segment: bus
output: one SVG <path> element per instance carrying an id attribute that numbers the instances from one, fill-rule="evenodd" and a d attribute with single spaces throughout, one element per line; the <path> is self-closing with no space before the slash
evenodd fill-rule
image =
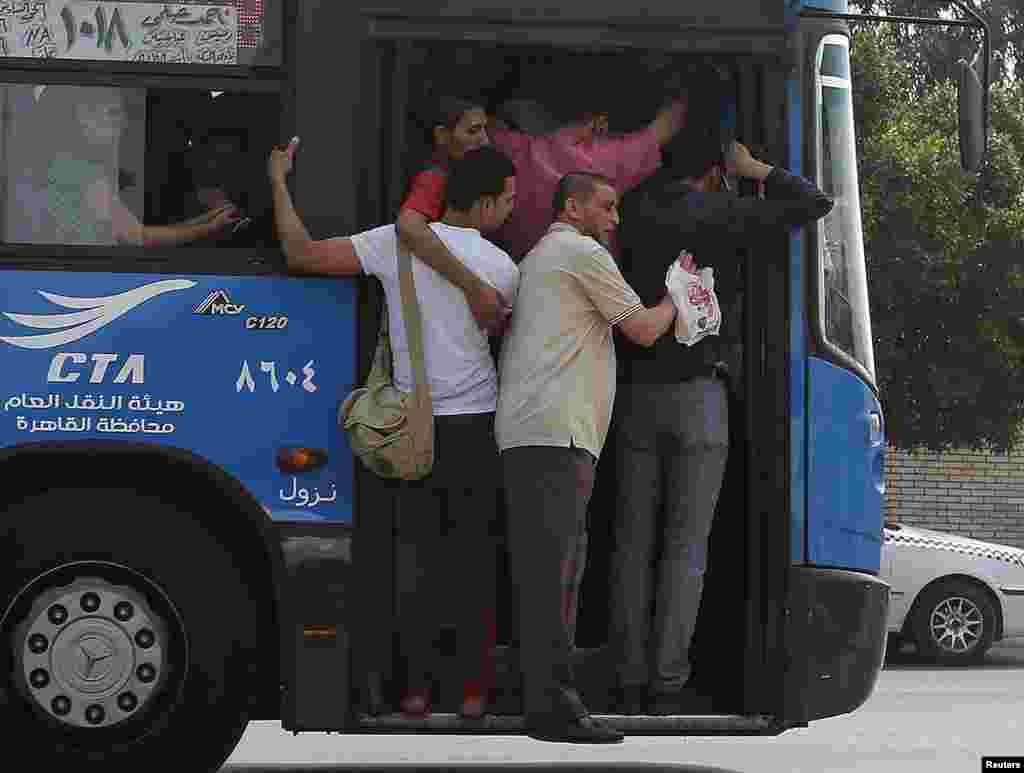
<path id="1" fill-rule="evenodd" d="M 147 769 L 214 770 L 228 758 L 250 721 L 275 720 L 292 732 L 521 734 L 512 593 L 501 557 L 497 702 L 484 720 L 463 722 L 443 692 L 426 720 L 364 710 L 369 661 L 390 663 L 378 688 L 396 689 L 393 504 L 388 487 L 355 463 L 336 418 L 341 401 L 368 371 L 381 313 L 381 292 L 368 280 L 289 276 L 273 228 L 265 161 L 272 146 L 298 134 L 302 141 L 291 182 L 297 207 L 315 237 L 352 233 L 392 220 L 420 145 L 413 105 L 457 76 L 460 90 L 497 100 L 526 92 L 540 104 L 556 104 L 577 64 L 602 61 L 615 73 L 606 86 L 624 126 L 650 118 L 662 97 L 650 84 L 697 61 L 719 68 L 728 98 L 722 124 L 765 159 L 812 178 L 838 202 L 822 223 L 769 240 L 739 259 L 741 337 L 734 365 L 731 455 L 713 532 L 694 649 L 695 673 L 715 708 L 698 716 L 617 716 L 608 706 L 608 572 L 615 479 L 601 467 L 589 514 L 591 541 L 577 637 L 581 689 L 590 708 L 629 735 L 771 735 L 854 710 L 869 697 L 885 658 L 888 587 L 879 577 L 883 513 L 885 435 L 874 365 L 858 193 L 846 0 L 583 1 L 267 0 L 22 0 L 0 3 L 0 271 L 0 713 L 8 754 L 29 750 L 36 765 L 111 772 Z M 962 143 L 968 168 L 984 150 L 987 71 L 964 65 L 961 92 Z M 244 209 L 241 220 L 211 214 L 226 200 Z M 455 667 L 444 633 L 436 644 L 439 662 Z M 458 592 L 458 556 L 452 556 L 453 592 Z"/>

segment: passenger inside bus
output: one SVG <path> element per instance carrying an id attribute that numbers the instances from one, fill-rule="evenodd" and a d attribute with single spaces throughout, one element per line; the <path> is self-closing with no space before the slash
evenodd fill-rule
<path id="1" fill-rule="evenodd" d="M 130 244 L 148 246 L 183 244 L 209 238 L 238 223 L 241 219 L 237 209 L 229 203 L 202 213 L 186 222 L 164 225 L 146 225 L 129 207 L 121 191 L 135 182 L 120 164 L 124 126 L 127 110 L 134 96 L 119 89 L 52 85 L 36 87 L 33 92 L 35 99 L 30 122 L 34 128 L 45 132 L 48 142 L 34 142 L 34 153 L 19 183 L 19 200 L 33 203 L 34 220 L 29 231 L 18 233 L 13 240 L 47 244 L 88 245 Z"/>
<path id="2" fill-rule="evenodd" d="M 237 207 L 240 218 L 232 227 L 223 229 L 209 238 L 207 245 L 222 247 L 242 247 L 273 243 L 274 236 L 273 220 L 269 199 L 265 192 L 265 184 L 253 179 L 252 166 L 249 162 L 248 132 L 242 129 L 213 127 L 200 136 L 189 150 L 186 166 L 191 179 L 183 213 L 189 220 L 204 217 L 206 213 L 230 206 Z"/>
<path id="3" fill-rule="evenodd" d="M 609 136 L 609 109 L 603 104 L 608 99 L 605 84 L 596 85 L 604 78 L 597 65 L 583 66 L 571 78 L 574 87 L 561 102 L 565 125 L 553 132 L 537 136 L 502 127 L 493 121 L 490 132 L 492 142 L 511 157 L 516 164 L 521 187 L 522 202 L 498 236 L 516 259 L 522 259 L 544 234 L 551 222 L 551 202 L 560 177 L 575 171 L 586 171 L 609 177 L 621 195 L 638 185 L 659 167 L 662 149 L 686 123 L 686 101 L 668 90 L 656 115 L 644 128 L 617 136 Z M 612 253 L 617 252 L 613 240 Z"/>
<path id="4" fill-rule="evenodd" d="M 635 186 L 656 169 L 660 158 L 659 148 L 669 141 L 685 123 L 685 101 L 672 97 L 645 128 L 619 137 L 607 137 L 608 115 L 603 106 L 604 76 L 594 63 L 583 63 L 572 77 L 575 89 L 561 100 L 566 125 L 551 133 L 535 136 L 490 120 L 490 140 L 515 161 L 522 191 L 520 206 L 497 238 L 517 260 L 521 260 L 550 224 L 550 203 L 559 179 L 572 171 L 587 170 L 611 177 L 621 193 Z M 426 226 L 438 216 L 447 162 L 489 140 L 484 111 L 476 102 L 438 94 L 424 100 L 427 105 L 425 127 L 432 144 L 432 155 L 425 167 L 413 176 L 398 219 L 400 233 L 413 250 L 420 254 L 428 265 L 447 276 L 466 293 L 475 317 L 487 327 L 495 326 L 493 291 L 467 275 Z M 521 122 L 538 112 L 532 103 L 520 101 L 507 104 L 504 112 L 518 114 Z M 533 122 L 534 129 L 543 127 L 545 123 Z"/>
<path id="5" fill-rule="evenodd" d="M 7 106 L 2 120 L 3 140 L 0 149 L 5 195 L 0 220 L 0 237 L 7 242 L 46 245 L 236 248 L 265 251 L 277 246 L 265 183 L 255 173 L 265 148 L 276 135 L 276 128 L 260 122 L 257 116 L 280 111 L 276 96 L 225 93 L 194 89 L 146 89 L 85 86 L 0 84 Z"/>

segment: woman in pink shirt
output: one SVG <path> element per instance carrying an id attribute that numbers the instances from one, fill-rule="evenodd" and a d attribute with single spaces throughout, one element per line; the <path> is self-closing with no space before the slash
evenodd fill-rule
<path id="1" fill-rule="evenodd" d="M 576 171 L 596 173 L 612 180 L 620 197 L 655 172 L 661 166 L 661 148 L 671 140 L 686 123 L 686 100 L 679 97 L 661 110 L 644 129 L 618 137 L 607 137 L 608 113 L 591 112 L 583 114 L 579 120 L 550 134 L 535 136 L 507 128 L 492 119 L 488 131 L 492 143 L 512 159 L 517 169 L 517 202 L 515 212 L 496 236 L 515 260 L 521 260 L 544 234 L 553 220 L 552 201 L 559 180 L 566 174 Z"/>

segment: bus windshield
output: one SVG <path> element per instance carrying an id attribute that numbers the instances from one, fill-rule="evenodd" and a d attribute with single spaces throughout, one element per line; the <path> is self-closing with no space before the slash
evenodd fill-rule
<path id="1" fill-rule="evenodd" d="M 835 200 L 835 207 L 819 224 L 819 298 L 823 299 L 819 322 L 827 345 L 840 351 L 861 365 L 874 384 L 875 376 L 859 195 L 851 88 L 848 38 L 840 35 L 826 35 L 818 48 L 816 72 L 817 179 L 821 188 Z"/>

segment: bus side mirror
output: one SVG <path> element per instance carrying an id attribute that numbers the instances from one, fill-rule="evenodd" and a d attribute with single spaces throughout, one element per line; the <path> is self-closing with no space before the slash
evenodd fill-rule
<path id="1" fill-rule="evenodd" d="M 971 64 L 961 58 L 959 65 L 958 92 L 958 131 L 962 170 L 972 173 L 979 171 L 986 149 L 986 141 L 984 101 L 984 89 L 973 63 L 978 61 L 977 55 Z"/>

